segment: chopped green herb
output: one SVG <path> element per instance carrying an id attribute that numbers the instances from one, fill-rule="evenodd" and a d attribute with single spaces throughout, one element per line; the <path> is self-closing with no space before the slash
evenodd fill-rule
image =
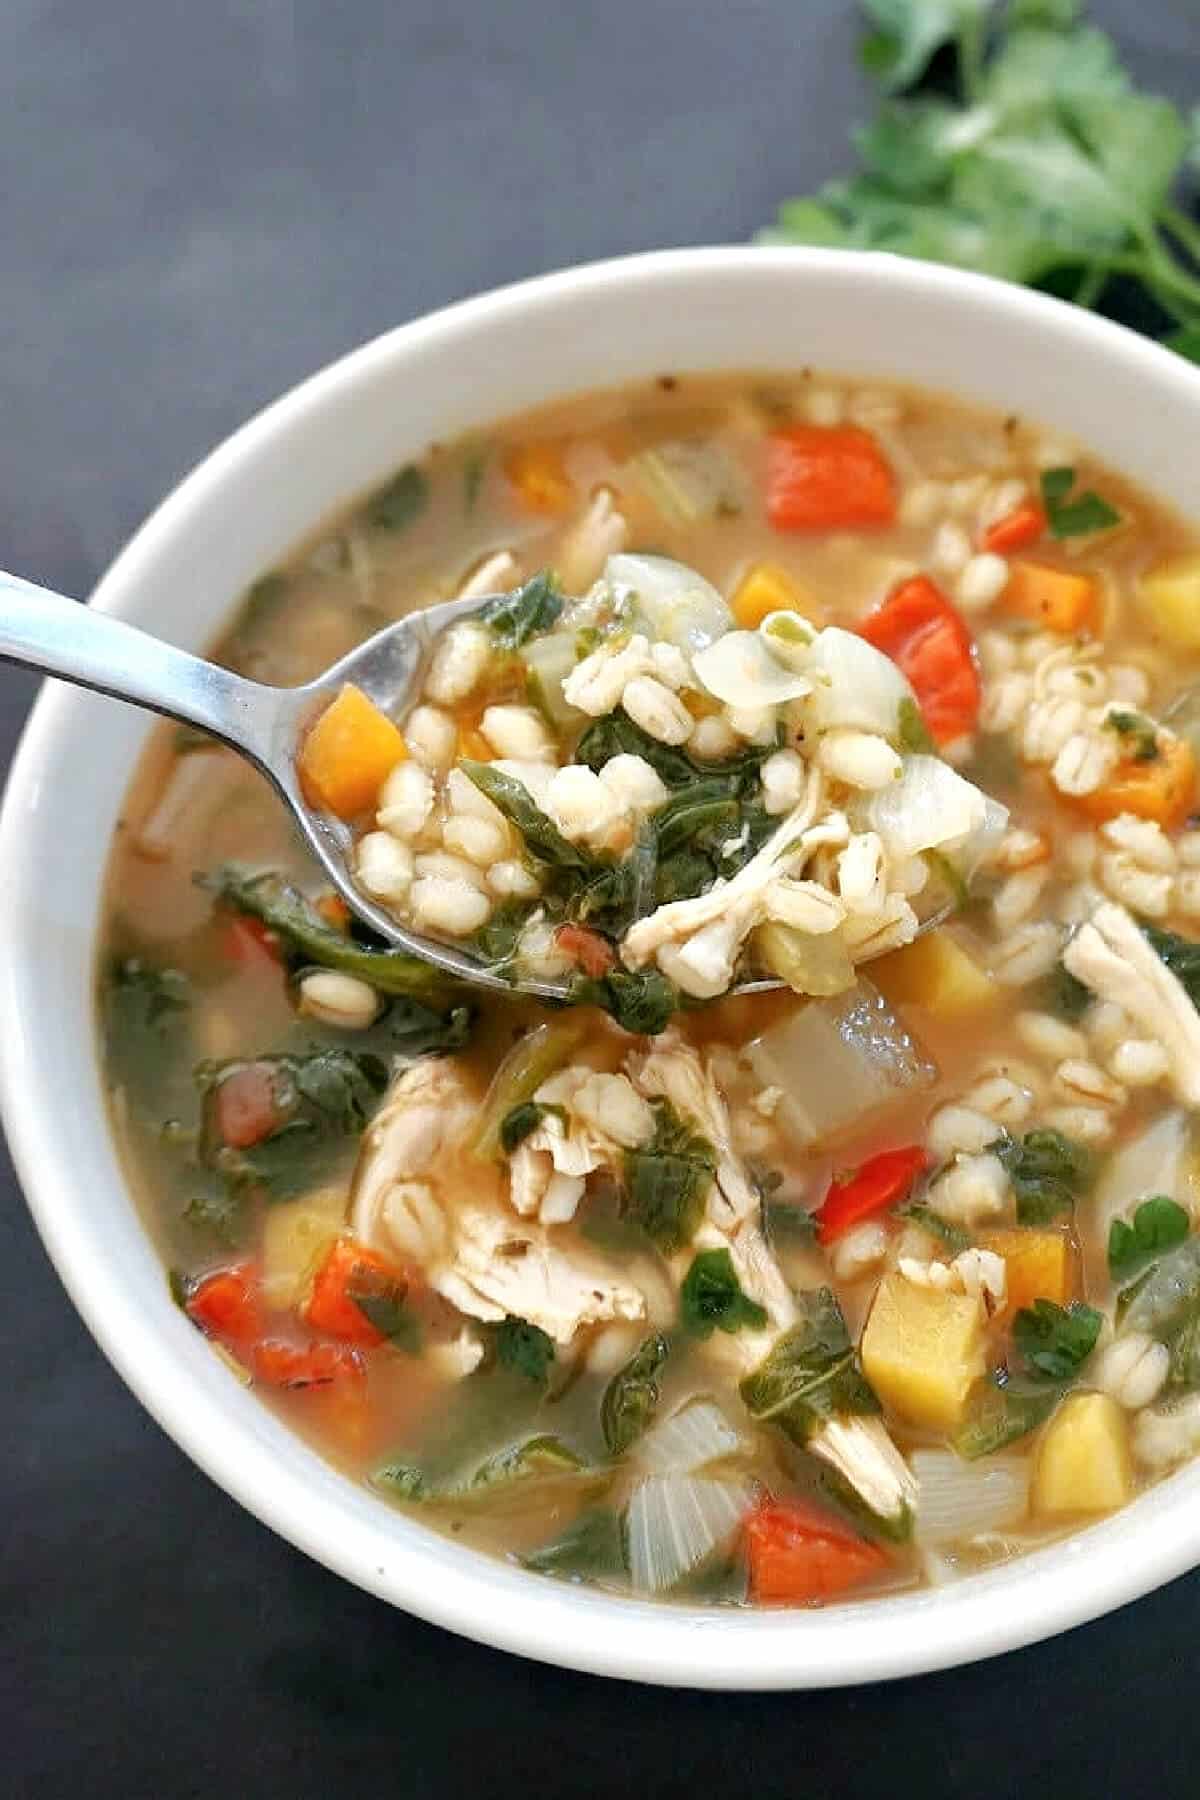
<path id="1" fill-rule="evenodd" d="M 803 1445 L 821 1425 L 835 1416 L 879 1413 L 879 1403 L 863 1375 L 839 1305 L 831 1289 L 823 1288 L 802 1293 L 796 1299 L 801 1320 L 778 1340 L 762 1363 L 739 1384 L 742 1397 L 753 1418 L 779 1426 L 794 1442 Z"/>
<path id="2" fill-rule="evenodd" d="M 364 1262 L 354 1269 L 351 1283 L 346 1290 L 347 1296 L 374 1328 L 385 1338 L 412 1354 L 419 1354 L 422 1340 L 419 1324 L 406 1304 L 406 1286 Z"/>
<path id="3" fill-rule="evenodd" d="M 594 1004 L 609 1012 L 621 1028 L 634 1035 L 654 1036 L 663 1031 L 681 1004 L 678 991 L 665 975 L 654 969 L 636 972 L 615 968 L 600 980 L 578 977 L 571 983 L 570 996 L 573 1004 Z"/>
<path id="4" fill-rule="evenodd" d="M 1120 514 L 1096 492 L 1088 490 L 1072 499 L 1068 498 L 1075 483 L 1076 476 L 1074 468 L 1064 467 L 1044 471 L 1041 478 L 1041 489 L 1051 535 L 1060 540 L 1106 529 L 1120 522 Z"/>
<path id="5" fill-rule="evenodd" d="M 682 1285 L 680 1294 L 681 1320 L 685 1329 L 693 1336 L 705 1339 L 716 1329 L 732 1335 L 743 1327 L 760 1328 L 768 1322 L 765 1309 L 746 1295 L 740 1284 L 728 1248 L 704 1250 L 695 1256 Z"/>
<path id="6" fill-rule="evenodd" d="M 1104 720 L 1105 727 L 1114 731 L 1122 738 L 1124 754 L 1135 762 L 1148 762 L 1158 759 L 1157 726 L 1142 713 L 1130 710 L 1109 711 Z"/>
<path id="7" fill-rule="evenodd" d="M 619 1515 L 608 1507 L 596 1507 L 583 1511 L 559 1538 L 519 1558 L 525 1567 L 540 1573 L 579 1579 L 606 1575 L 619 1576 L 625 1569 L 623 1533 Z"/>
<path id="8" fill-rule="evenodd" d="M 1050 973 L 1037 984 L 1035 1003 L 1037 1009 L 1050 1012 L 1070 1023 L 1077 1023 L 1093 1000 L 1091 990 L 1067 969 L 1060 959 Z"/>
<path id="9" fill-rule="evenodd" d="M 458 765 L 474 784 L 504 815 L 523 837 L 527 853 L 537 861 L 557 870 L 589 871 L 592 865 L 588 856 L 564 837 L 550 819 L 536 804 L 524 784 L 491 764 L 464 759 Z"/>
<path id="10" fill-rule="evenodd" d="M 111 962 L 102 979 L 100 995 L 107 1053 L 113 1078 L 124 1089 L 129 1100 L 157 1124 L 174 1101 L 176 1084 L 173 1072 L 185 1060 L 190 1033 L 191 986 L 186 976 L 176 969 L 159 967 L 137 957 L 124 957 Z"/>
<path id="11" fill-rule="evenodd" d="M 411 1465 L 398 1463 L 384 1466 L 375 1471 L 371 1478 L 372 1484 L 382 1488 L 403 1500 L 414 1502 L 426 1499 L 430 1487 L 423 1471 Z"/>
<path id="12" fill-rule="evenodd" d="M 669 1353 L 669 1340 L 660 1332 L 646 1338 L 631 1358 L 613 1377 L 606 1388 L 601 1405 L 601 1424 L 606 1447 L 612 1457 L 622 1456 L 652 1422 L 659 1403 L 660 1393 L 658 1378 Z"/>
<path id="13" fill-rule="evenodd" d="M 559 1437 L 549 1434 L 540 1434 L 521 1443 L 507 1448 L 488 1458 L 473 1474 L 468 1484 L 468 1490 L 472 1492 L 505 1483 L 552 1475 L 578 1473 L 585 1468 L 584 1460 Z"/>
<path id="14" fill-rule="evenodd" d="M 685 1125 L 665 1099 L 652 1102 L 656 1114 L 655 1133 L 648 1143 L 625 1154 L 625 1180 L 628 1214 L 664 1253 L 672 1253 L 682 1248 L 694 1235 L 716 1167 L 716 1156 L 708 1141 Z"/>
<path id="15" fill-rule="evenodd" d="M 1200 1308 L 1200 1236 L 1191 1236 L 1163 1256 L 1118 1297 L 1118 1311 L 1121 1330 L 1142 1331 L 1161 1341 L 1168 1341 Z"/>
<path id="16" fill-rule="evenodd" d="M 514 1150 L 537 1129 L 548 1111 L 553 1110 L 531 1100 L 515 1105 L 502 1119 L 499 1130 L 500 1142 L 505 1154 L 511 1156 Z"/>
<path id="17" fill-rule="evenodd" d="M 927 1204 L 914 1202 L 901 1208 L 898 1216 L 909 1219 L 939 1240 L 952 1255 L 957 1255 L 970 1248 L 972 1240 L 969 1233 L 960 1226 L 946 1219 Z"/>
<path id="18" fill-rule="evenodd" d="M 514 652 L 532 638 L 549 631 L 562 613 L 563 601 L 552 572 L 543 569 L 521 587 L 490 603 L 480 611 L 479 617 L 488 626 L 497 642 L 503 648 Z"/>
<path id="19" fill-rule="evenodd" d="M 541 1329 L 517 1317 L 510 1316 L 493 1329 L 497 1358 L 502 1366 L 512 1369 L 539 1384 L 544 1383 L 556 1356 L 553 1340 Z"/>
<path id="20" fill-rule="evenodd" d="M 1062 1396 L 1062 1388 L 1045 1384 L 1035 1387 L 1013 1380 L 1001 1384 L 989 1379 L 974 1395 L 962 1424 L 954 1435 L 953 1447 L 959 1455 L 969 1460 L 993 1454 L 1023 1437 L 1043 1423 L 1054 1410 Z"/>
<path id="21" fill-rule="evenodd" d="M 937 748 L 915 699 L 911 697 L 906 697 L 899 702 L 897 726 L 897 744 L 902 753 L 937 755 Z"/>
<path id="22" fill-rule="evenodd" d="M 376 529 L 397 532 L 404 530 L 424 511 L 428 501 L 428 480 L 417 465 L 410 464 L 401 470 L 387 483 L 373 494 L 366 506 L 367 524 Z"/>
<path id="23" fill-rule="evenodd" d="M 1065 1309 L 1046 1299 L 1037 1299 L 1031 1307 L 1018 1310 L 1013 1322 L 1014 1343 L 1029 1367 L 1039 1375 L 1057 1382 L 1071 1381 L 1094 1348 L 1103 1322 L 1103 1314 L 1078 1300 Z"/>
<path id="24" fill-rule="evenodd" d="M 1166 1195 L 1155 1195 L 1139 1204 L 1130 1223 L 1116 1217 L 1110 1224 L 1107 1248 L 1108 1268 L 1114 1281 L 1126 1282 L 1146 1264 L 1185 1241 L 1190 1229 L 1190 1218 L 1187 1210 Z"/>
<path id="25" fill-rule="evenodd" d="M 1092 1173 L 1091 1159 L 1085 1150 L 1056 1130 L 1040 1129 L 1029 1132 L 1022 1138 L 1003 1137 L 990 1146 L 1008 1171 L 1016 1197 L 1018 1221 L 1023 1224 L 1045 1223 L 1071 1207 L 1084 1191 Z"/>

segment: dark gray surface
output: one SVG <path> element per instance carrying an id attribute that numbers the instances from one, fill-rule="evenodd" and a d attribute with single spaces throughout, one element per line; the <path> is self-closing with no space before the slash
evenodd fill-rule
<path id="1" fill-rule="evenodd" d="M 82 593 L 160 494 L 246 414 L 324 361 L 384 328 L 475 290 L 579 259 L 661 245 L 745 238 L 781 197 L 841 167 L 847 130 L 859 107 L 849 0 L 611 0 L 603 8 L 528 0 L 429 5 L 390 0 L 8 0 L 0 8 L 0 562 Z M 1200 1721 L 1187 1699 L 1200 1623 L 1200 1578 L 1193 1576 L 1100 1624 L 999 1662 L 914 1683 L 811 1697 L 710 1697 L 653 1693 L 544 1670 L 448 1637 L 363 1597 L 274 1538 L 193 1469 L 122 1389 L 67 1305 L 7 1173 L 0 1215 L 0 1364 L 7 1373 L 5 1452 L 0 1469 L 0 1791 L 23 1796 L 403 1795 L 834 1794 L 1195 1793 Z M 1200 30 L 1194 0 L 1095 5 L 1142 79 L 1188 102 L 1200 92 Z M 0 757 L 8 758 L 33 688 L 25 678 L 0 670 Z"/>

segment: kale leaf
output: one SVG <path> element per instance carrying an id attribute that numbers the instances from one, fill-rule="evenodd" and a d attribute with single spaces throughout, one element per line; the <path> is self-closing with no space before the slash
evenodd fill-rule
<path id="1" fill-rule="evenodd" d="M 681 1249 L 694 1235 L 716 1167 L 716 1156 L 710 1143 L 683 1123 L 666 1099 L 652 1102 L 656 1117 L 654 1134 L 647 1144 L 626 1152 L 624 1164 L 627 1213 L 665 1254 Z"/>
<path id="2" fill-rule="evenodd" d="M 634 972 L 615 967 L 601 979 L 578 977 L 571 983 L 569 992 L 572 1004 L 594 1004 L 608 1012 L 625 1031 L 635 1035 L 654 1036 L 664 1029 L 681 1004 L 678 991 L 666 976 L 654 969 Z"/>
<path id="3" fill-rule="evenodd" d="M 1138 1204 L 1130 1222 L 1115 1217 L 1110 1225 L 1107 1247 L 1108 1268 L 1113 1281 L 1127 1282 L 1146 1264 L 1183 1242 L 1189 1234 L 1190 1220 L 1187 1210 L 1166 1195 L 1155 1195 Z"/>
<path id="4" fill-rule="evenodd" d="M 1014 1343 L 1027 1364 L 1038 1375 L 1060 1383 L 1072 1380 L 1094 1348 L 1103 1322 L 1103 1315 L 1083 1302 L 1074 1301 L 1065 1309 L 1046 1299 L 1037 1299 L 1031 1307 L 1018 1310 L 1013 1322 Z"/>
<path id="5" fill-rule="evenodd" d="M 589 873 L 593 865 L 587 854 L 564 837 L 550 819 L 536 804 L 524 784 L 491 764 L 464 759 L 458 765 L 479 790 L 498 808 L 521 835 L 530 857 L 554 870 Z"/>
<path id="6" fill-rule="evenodd" d="M 732 1335 L 745 1326 L 760 1328 L 768 1322 L 765 1309 L 746 1295 L 740 1284 L 728 1248 L 717 1248 L 699 1252 L 694 1258 L 680 1290 L 681 1322 L 691 1335 L 705 1340 L 716 1328 Z"/>
<path id="7" fill-rule="evenodd" d="M 488 626 L 500 647 L 510 650 L 517 650 L 530 639 L 551 630 L 562 612 L 563 600 L 552 574 L 544 569 L 519 588 L 483 607 L 477 616 Z"/>
<path id="8" fill-rule="evenodd" d="M 652 1422 L 660 1400 L 658 1377 L 669 1354 L 669 1340 L 660 1332 L 646 1338 L 634 1354 L 608 1383 L 601 1404 L 601 1426 L 608 1453 L 615 1458 L 623 1455 Z"/>
<path id="9" fill-rule="evenodd" d="M 202 1124 L 198 1150 L 200 1166 L 220 1176 L 232 1197 L 254 1190 L 270 1200 L 287 1199 L 312 1187 L 341 1157 L 346 1140 L 362 1132 L 387 1082 L 387 1065 L 376 1055 L 333 1048 L 307 1054 L 258 1057 L 252 1061 L 204 1062 L 193 1073 L 202 1098 Z M 253 1068 L 264 1072 L 269 1081 L 274 1122 L 268 1134 L 249 1146 L 225 1143 L 220 1128 L 220 1090 L 223 1083 Z M 211 1208 L 209 1201 L 192 1204 Z"/>
<path id="10" fill-rule="evenodd" d="M 100 997 L 106 1050 L 114 1081 L 124 1089 L 128 1100 L 158 1124 L 175 1097 L 174 1084 L 190 1038 L 191 986 L 186 976 L 173 968 L 157 966 L 136 956 L 113 959 L 102 976 Z"/>

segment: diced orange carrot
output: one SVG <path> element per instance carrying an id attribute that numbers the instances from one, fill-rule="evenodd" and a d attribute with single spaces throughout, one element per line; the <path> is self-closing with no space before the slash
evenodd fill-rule
<path id="1" fill-rule="evenodd" d="M 755 564 L 743 577 L 732 596 L 731 607 L 738 626 L 748 630 L 756 629 L 767 616 L 776 611 L 798 611 L 820 623 L 820 610 L 815 600 L 787 571 L 772 563 Z"/>
<path id="2" fill-rule="evenodd" d="M 1067 1234 L 1055 1229 L 997 1227 L 980 1231 L 978 1235 L 979 1247 L 1002 1257 L 1006 1266 L 1006 1303 L 999 1317 L 1000 1324 L 1008 1323 L 1018 1310 L 1031 1306 L 1036 1299 L 1048 1299 L 1061 1306 L 1067 1305 L 1073 1285 L 1073 1255 Z"/>
<path id="3" fill-rule="evenodd" d="M 1196 763 L 1194 753 L 1186 741 L 1166 734 L 1160 734 L 1157 753 L 1152 760 L 1140 761 L 1133 757 L 1122 761 L 1104 786 L 1096 791 L 1076 798 L 1073 803 L 1090 818 L 1100 823 L 1126 813 L 1157 822 L 1166 830 L 1178 827 L 1193 808 L 1196 795 Z"/>
<path id="4" fill-rule="evenodd" d="M 991 525 L 983 534 L 980 541 L 980 548 L 984 551 L 1005 555 L 1027 548 L 1042 536 L 1048 526 L 1045 511 L 1036 501 L 1026 500 Z"/>
<path id="5" fill-rule="evenodd" d="M 1079 630 L 1092 622 L 1096 603 L 1096 584 L 1092 577 L 1030 562 L 1016 562 L 1012 566 L 1009 582 L 1002 595 L 1002 606 L 1009 612 L 1032 620 L 1053 631 L 1068 634 Z"/>
<path id="6" fill-rule="evenodd" d="M 760 1604 L 800 1604 L 820 1602 L 882 1571 L 889 1559 L 880 1546 L 865 1539 L 834 1516 L 802 1501 L 777 1502 L 769 1500 L 762 1502 L 746 1521 L 745 1530 L 752 1600 Z"/>
<path id="7" fill-rule="evenodd" d="M 309 802 L 344 818 L 352 818 L 372 805 L 384 780 L 394 766 L 408 756 L 404 740 L 398 728 L 356 687 L 348 682 L 311 728 L 300 751 L 299 772 Z"/>
<path id="8" fill-rule="evenodd" d="M 216 1129 L 224 1144 L 237 1149 L 249 1148 L 265 1139 L 285 1121 L 287 1115 L 278 1103 L 275 1072 L 268 1062 L 251 1062 L 233 1070 L 221 1080 L 212 1097 Z"/>
<path id="9" fill-rule="evenodd" d="M 530 444 L 516 447 L 507 454 L 504 460 L 504 472 L 526 506 L 532 511 L 551 514 L 565 511 L 574 501 L 575 489 L 565 470 L 561 449 L 552 444 Z"/>
<path id="10" fill-rule="evenodd" d="M 186 1300 L 185 1309 L 192 1321 L 208 1334 L 229 1345 L 245 1346 L 256 1338 L 260 1329 L 257 1271 L 253 1263 L 247 1262 L 214 1272 L 201 1279 Z"/>
<path id="11" fill-rule="evenodd" d="M 402 1301 L 409 1287 L 406 1276 L 385 1258 L 350 1239 L 342 1238 L 334 1242 L 317 1272 L 306 1309 L 307 1321 L 318 1330 L 354 1343 L 373 1346 L 383 1342 L 386 1335 L 371 1322 L 355 1297 Z"/>
<path id="12" fill-rule="evenodd" d="M 896 516 L 896 492 L 892 472 L 873 435 L 858 428 L 797 425 L 771 433 L 768 442 L 766 481 L 766 511 L 770 524 L 779 530 L 828 530 L 890 525 Z"/>

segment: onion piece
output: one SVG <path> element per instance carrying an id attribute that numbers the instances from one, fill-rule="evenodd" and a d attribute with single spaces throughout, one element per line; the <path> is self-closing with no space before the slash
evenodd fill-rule
<path id="1" fill-rule="evenodd" d="M 803 1146 L 834 1135 L 935 1081 L 938 1069 L 874 987 L 862 977 L 848 993 L 812 1002 L 797 1010 L 748 1046 L 746 1055 L 762 1087 L 779 1087 L 784 1095 L 775 1114 L 782 1128 Z"/>
<path id="2" fill-rule="evenodd" d="M 631 1582 L 635 1590 L 652 1593 L 668 1590 L 730 1540 L 754 1500 L 754 1490 L 749 1483 L 708 1479 L 679 1474 L 650 1476 L 636 1488 L 627 1507 L 626 1524 Z"/>
<path id="3" fill-rule="evenodd" d="M 813 681 L 805 675 L 788 671 L 774 655 L 759 631 L 735 630 L 727 633 L 693 657 L 693 670 L 701 685 L 711 694 L 729 706 L 748 709 L 777 704 L 801 698 L 812 691 Z"/>
<path id="4" fill-rule="evenodd" d="M 607 559 L 604 578 L 610 585 L 633 591 L 637 612 L 648 627 L 650 637 L 671 643 L 692 654 L 705 648 L 730 630 L 734 621 L 729 608 L 717 589 L 693 569 L 672 559 L 650 555 L 618 554 Z"/>
<path id="5" fill-rule="evenodd" d="M 963 846 L 988 823 L 987 796 L 938 757 L 930 755 L 906 756 L 900 778 L 872 796 L 863 810 L 870 829 L 878 833 L 889 855 L 901 861 L 927 850 Z"/>
<path id="6" fill-rule="evenodd" d="M 744 1441 L 732 1427 L 721 1408 L 712 1400 L 701 1398 L 687 1403 L 668 1418 L 650 1429 L 636 1445 L 636 1461 L 657 1474 L 689 1474 L 736 1453 L 745 1447 Z"/>
<path id="7" fill-rule="evenodd" d="M 1090 1229 L 1100 1250 L 1105 1248 L 1113 1219 L 1130 1219 L 1138 1203 L 1154 1195 L 1167 1195 L 1192 1212 L 1196 1211 L 1197 1183 L 1193 1168 L 1193 1134 L 1189 1115 L 1178 1107 L 1160 1116 L 1109 1157 L 1096 1184 L 1088 1212 Z"/>
<path id="8" fill-rule="evenodd" d="M 817 629 L 806 617 L 794 611 L 781 610 L 770 613 L 762 620 L 758 629 L 777 661 L 794 670 L 806 670 L 817 635 Z"/>
<path id="9" fill-rule="evenodd" d="M 816 635 L 806 666 L 815 681 L 809 708 L 818 731 L 847 727 L 879 734 L 895 744 L 898 738 L 900 707 L 905 700 L 916 702 L 911 687 L 895 663 L 864 638 L 838 627 L 827 627 Z"/>
<path id="10" fill-rule="evenodd" d="M 1022 1458 L 997 1456 L 969 1463 L 950 1451 L 916 1450 L 908 1460 L 920 1486 L 914 1529 L 915 1541 L 921 1546 L 943 1545 L 1013 1525 L 1025 1515 L 1028 1503 L 1029 1462 Z"/>

